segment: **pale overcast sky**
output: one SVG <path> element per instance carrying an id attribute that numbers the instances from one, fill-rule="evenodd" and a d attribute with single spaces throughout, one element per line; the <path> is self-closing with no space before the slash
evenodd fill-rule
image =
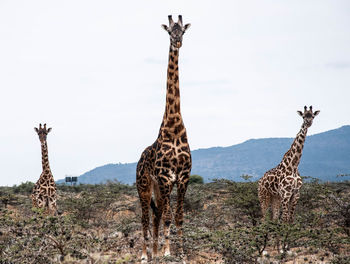
<path id="1" fill-rule="evenodd" d="M 294 137 L 300 128 L 301 118 L 295 113 L 306 104 L 322 111 L 308 132 L 314 134 L 350 124 L 350 1 L 296 0 L 285 1 L 245 0 L 235 1 L 189 0 L 165 1 L 68 0 L 52 1 L 0 0 L 0 123 L 0 185 L 9 185 L 38 180 L 41 172 L 41 156 L 39 139 L 33 128 L 42 122 L 53 128 L 48 137 L 49 157 L 52 171 L 56 180 L 68 175 L 79 175 L 95 167 L 110 163 L 137 161 L 145 147 L 153 143 L 157 136 L 165 105 L 166 73 L 169 44 L 169 37 L 160 25 L 167 22 L 167 14 L 182 14 L 184 22 L 193 24 L 185 35 L 180 53 L 180 82 L 182 111 L 191 149 L 233 145 L 252 138 L 279 137 Z"/>

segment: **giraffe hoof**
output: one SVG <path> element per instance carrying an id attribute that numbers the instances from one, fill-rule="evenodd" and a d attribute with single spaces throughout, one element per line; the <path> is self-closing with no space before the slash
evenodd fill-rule
<path id="1" fill-rule="evenodd" d="M 147 260 L 147 256 L 143 255 L 142 255 L 141 259 L 141 263 L 144 264 L 148 262 Z"/>
<path id="2" fill-rule="evenodd" d="M 166 256 L 170 256 L 170 250 L 168 249 L 169 250 L 165 250 L 164 254 L 165 258 Z"/>

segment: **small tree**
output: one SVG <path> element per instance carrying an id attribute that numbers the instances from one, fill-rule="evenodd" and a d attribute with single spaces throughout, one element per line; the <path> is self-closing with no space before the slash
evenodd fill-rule
<path id="1" fill-rule="evenodd" d="M 326 204 L 326 208 L 330 211 L 330 215 L 334 220 L 337 225 L 343 229 L 346 234 L 350 237 L 350 202 L 349 197 L 350 193 L 349 189 L 350 183 L 346 182 L 341 185 L 328 195 L 328 200 Z"/>
<path id="2" fill-rule="evenodd" d="M 203 184 L 204 182 L 203 177 L 202 177 L 199 175 L 191 175 L 189 180 L 189 184 Z"/>
<path id="3" fill-rule="evenodd" d="M 7 206 L 12 204 L 16 204 L 17 200 L 17 198 L 13 193 L 4 191 L 0 191 L 0 200 L 1 204 L 3 204 L 6 209 L 7 207 Z"/>
<path id="4" fill-rule="evenodd" d="M 249 180 L 253 177 L 245 174 L 240 177 L 246 181 L 244 182 L 238 182 L 226 181 L 229 186 L 230 194 L 231 192 L 231 197 L 227 200 L 228 204 L 232 205 L 238 209 L 243 213 L 248 216 L 253 226 L 257 224 L 258 219 L 261 217 L 261 213 L 260 206 L 258 198 L 258 186 L 257 182 L 252 182 Z"/>
<path id="5" fill-rule="evenodd" d="M 32 193 L 34 187 L 34 183 L 29 181 L 23 183 L 23 182 L 19 185 L 18 186 L 14 185 L 13 188 L 13 192 L 16 194 L 21 194 L 28 195 Z"/>

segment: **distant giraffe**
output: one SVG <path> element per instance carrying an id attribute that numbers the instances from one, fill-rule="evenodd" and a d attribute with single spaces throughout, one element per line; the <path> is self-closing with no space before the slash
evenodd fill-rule
<path id="1" fill-rule="evenodd" d="M 39 208 L 45 208 L 47 213 L 54 215 L 57 213 L 57 208 L 56 201 L 57 197 L 56 192 L 56 185 L 52 174 L 50 169 L 49 162 L 48 158 L 47 135 L 51 130 L 51 128 L 46 129 L 46 124 L 42 127 L 41 123 L 38 128 L 34 128 L 38 135 L 41 143 L 42 161 L 42 165 L 43 171 L 40 176 L 39 180 L 35 183 L 31 197 L 32 197 L 33 206 Z"/>
<path id="2" fill-rule="evenodd" d="M 175 220 L 178 236 L 182 238 L 183 210 L 183 202 L 189 179 L 192 164 L 190 149 L 188 144 L 186 130 L 182 118 L 180 110 L 180 98 L 178 64 L 179 49 L 182 45 L 182 39 L 184 32 L 190 27 L 190 23 L 183 26 L 182 20 L 182 16 L 178 16 L 178 23 L 173 23 L 172 16 L 168 16 L 169 22 L 169 26 L 161 25 L 170 34 L 170 46 L 167 79 L 166 106 L 165 111 L 157 140 L 143 152 L 137 166 L 136 179 L 137 188 L 142 208 L 142 217 L 143 235 L 144 239 L 141 259 L 142 263 L 147 263 L 147 252 L 149 221 L 149 206 L 153 209 L 154 216 L 153 221 L 153 257 L 157 257 L 159 229 L 160 223 L 163 216 L 165 241 L 164 248 L 164 255 L 170 255 L 169 234 L 170 236 L 170 226 L 172 219 L 172 214 L 170 204 L 170 195 L 175 183 L 177 186 L 177 204 Z M 152 192 L 154 192 L 156 203 L 152 198 Z"/>
<path id="3" fill-rule="evenodd" d="M 312 125 L 314 117 L 319 114 L 320 111 L 312 112 L 312 105 L 308 111 L 306 105 L 304 108 L 304 112 L 298 111 L 297 112 L 303 119 L 303 123 L 300 130 L 292 144 L 290 149 L 286 152 L 282 160 L 278 166 L 266 172 L 263 177 L 259 181 L 259 185 L 258 189 L 260 204 L 264 218 L 267 210 L 271 203 L 273 219 L 277 219 L 279 216 L 279 211 L 282 202 L 282 221 L 293 223 L 295 208 L 299 198 L 299 191 L 302 185 L 302 180 L 298 171 L 298 167 L 300 160 L 308 128 Z"/>

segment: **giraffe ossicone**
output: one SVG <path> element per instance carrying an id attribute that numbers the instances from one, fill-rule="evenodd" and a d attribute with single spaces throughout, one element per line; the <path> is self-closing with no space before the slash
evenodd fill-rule
<path id="1" fill-rule="evenodd" d="M 268 209 L 271 205 L 273 218 L 275 220 L 279 218 L 281 204 L 282 206 L 282 221 L 293 223 L 294 217 L 295 209 L 300 196 L 299 192 L 302 185 L 302 180 L 298 171 L 298 167 L 302 154 L 302 152 L 308 128 L 312 125 L 314 117 L 318 115 L 320 111 L 313 112 L 311 105 L 308 110 L 306 105 L 303 111 L 296 111 L 303 118 L 303 122 L 300 130 L 293 142 L 290 148 L 283 157 L 281 162 L 274 168 L 266 172 L 262 178 L 258 181 L 258 191 L 259 199 L 263 216 L 265 217 Z"/>
<path id="2" fill-rule="evenodd" d="M 182 16 L 178 16 L 178 22 L 174 22 L 171 15 L 168 17 L 170 26 L 161 25 L 168 33 L 170 37 L 170 44 L 167 77 L 166 106 L 162 122 L 157 139 L 153 144 L 145 149 L 137 165 L 136 176 L 136 183 L 142 209 L 142 228 L 144 241 L 143 242 L 141 262 L 146 263 L 148 259 L 147 255 L 149 223 L 149 209 L 152 208 L 153 214 L 153 249 L 152 253 L 153 257 L 157 257 L 158 253 L 158 242 L 160 222 L 163 220 L 164 232 L 165 239 L 164 246 L 164 255 L 170 255 L 170 244 L 169 240 L 172 215 L 170 204 L 170 195 L 174 186 L 177 185 L 177 203 L 175 215 L 175 221 L 178 236 L 182 239 L 183 211 L 183 203 L 189 180 L 192 165 L 190 149 L 188 144 L 186 131 L 180 111 L 180 101 L 179 78 L 178 64 L 179 50 L 182 45 L 182 38 L 184 33 L 190 26 L 190 24 L 183 25 Z M 183 254 L 183 247 L 180 248 L 181 254 Z"/>
<path id="3" fill-rule="evenodd" d="M 48 156 L 47 137 L 48 133 L 53 129 L 47 128 L 46 125 L 39 124 L 39 128 L 34 128 L 39 137 L 41 145 L 42 159 L 42 172 L 39 179 L 34 186 L 31 197 L 32 199 L 33 207 L 46 209 L 46 212 L 51 215 L 57 215 L 57 206 L 56 202 L 57 198 L 57 190 L 56 186 L 49 164 Z"/>

